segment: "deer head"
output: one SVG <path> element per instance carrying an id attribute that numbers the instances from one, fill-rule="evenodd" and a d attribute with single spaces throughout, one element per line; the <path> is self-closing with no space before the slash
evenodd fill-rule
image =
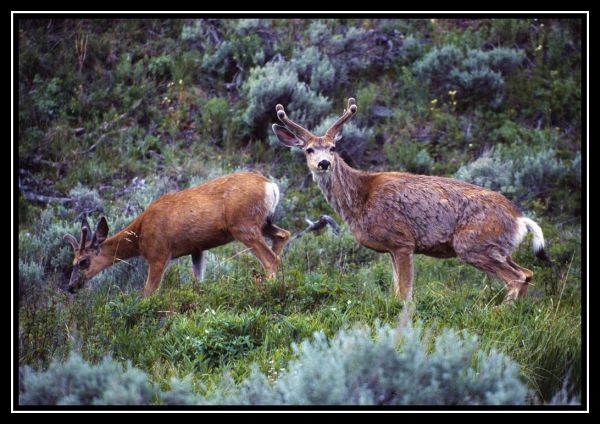
<path id="1" fill-rule="evenodd" d="M 73 268 L 69 283 L 68 290 L 73 294 L 83 287 L 86 282 L 98 273 L 105 268 L 106 260 L 101 254 L 100 245 L 107 237 L 109 229 L 106 219 L 103 217 L 98 221 L 95 232 L 91 235 L 91 230 L 86 218 L 82 219 L 80 240 L 79 243 L 73 235 L 67 234 L 63 236 L 63 240 L 69 243 L 73 248 L 74 253 Z"/>
<path id="2" fill-rule="evenodd" d="M 340 140 L 342 136 L 341 130 L 345 122 L 349 120 L 357 111 L 356 102 L 354 98 L 349 98 L 346 109 L 343 113 L 326 132 L 324 136 L 316 136 L 306 129 L 288 118 L 283 106 L 279 103 L 276 107 L 277 116 L 286 127 L 275 124 L 271 127 L 281 143 L 289 147 L 297 147 L 302 148 L 306 158 L 309 169 L 315 174 L 330 172 L 335 166 L 336 153 L 335 155 L 336 142 Z"/>

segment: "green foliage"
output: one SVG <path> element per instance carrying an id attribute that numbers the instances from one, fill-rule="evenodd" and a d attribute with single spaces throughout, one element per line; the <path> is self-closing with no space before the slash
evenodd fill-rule
<path id="1" fill-rule="evenodd" d="M 200 113 L 197 119 L 197 126 L 205 135 L 209 139 L 204 141 L 212 142 L 217 145 L 223 145 L 223 141 L 227 138 L 227 126 L 230 114 L 229 105 L 226 99 L 218 97 L 215 97 L 210 99 L 200 106 Z"/>
<path id="2" fill-rule="evenodd" d="M 419 144 L 415 142 L 409 143 L 398 142 L 396 143 L 385 144 L 384 149 L 386 156 L 386 160 L 391 169 L 398 170 L 402 170 L 413 173 L 420 174 L 430 174 L 433 166 L 434 162 L 427 150 L 419 146 Z"/>
<path id="3" fill-rule="evenodd" d="M 336 71 L 328 57 L 324 55 L 315 47 L 309 47 L 303 50 L 295 50 L 292 56 L 290 63 L 291 67 L 296 69 L 299 79 L 307 83 L 312 90 L 324 93 L 332 92 L 336 87 Z"/>
<path id="4" fill-rule="evenodd" d="M 46 372 L 37 373 L 28 366 L 20 370 L 21 388 L 18 402 L 25 405 L 137 405 L 149 403 L 154 394 L 145 373 L 137 369 L 129 367 L 125 369 L 110 358 L 105 358 L 101 364 L 94 366 L 87 363 L 78 355 L 71 355 L 64 364 L 54 361 Z"/>
<path id="5" fill-rule="evenodd" d="M 63 290 L 71 271 L 73 251 L 62 239 L 65 232 L 79 237 L 81 214 L 107 217 L 112 235 L 130 222 L 161 194 L 242 169 L 259 171 L 280 184 L 281 200 L 273 222 L 296 233 L 306 227 L 305 215 L 313 219 L 324 213 L 335 215 L 310 177 L 301 156 L 275 144 L 269 126 L 277 121 L 274 106 L 281 102 L 292 119 L 319 133 L 342 111 L 347 97 L 356 96 L 359 112 L 344 128 L 339 150 L 361 170 L 398 171 L 454 176 L 504 192 L 520 209 L 541 223 L 556 270 L 537 262 L 528 246 L 516 251 L 514 260 L 535 272 L 529 298 L 498 308 L 504 293 L 501 283 L 458 261 L 415 256 L 415 316 L 428 330 L 421 344 L 429 362 L 446 328 L 463 329 L 478 336 L 477 349 L 491 359 L 495 350 L 519 365 L 519 377 L 527 386 L 526 404 L 576 404 L 582 397 L 581 335 L 581 249 L 582 127 L 582 21 L 578 19 L 230 19 L 18 20 L 18 115 L 19 213 L 18 250 L 18 366 L 46 370 L 53 358 L 64 362 L 74 350 L 95 365 L 108 355 L 121 363 L 129 361 L 145 373 L 153 395 L 143 400 L 155 404 L 192 404 L 220 402 L 233 392 L 239 402 L 254 404 L 282 398 L 275 388 L 292 378 L 289 370 L 304 354 L 289 347 L 317 332 L 325 338 L 308 342 L 319 359 L 336 347 L 334 334 L 378 321 L 393 326 L 404 306 L 392 296 L 390 259 L 358 245 L 344 224 L 338 237 L 329 230 L 305 234 L 286 249 L 277 279 L 256 287 L 261 275 L 260 263 L 237 242 L 207 252 L 206 281 L 194 281 L 188 257 L 175 260 L 166 268 L 161 288 L 151 299 L 140 298 L 148 264 L 139 257 L 104 270 L 74 297 Z M 28 201 L 25 192 L 73 199 L 63 204 Z M 383 347 L 368 329 L 359 344 L 375 351 Z M 361 365 L 343 375 L 361 382 L 369 370 Z M 401 343 L 391 356 L 378 362 L 387 367 L 403 353 Z M 430 363 L 419 375 L 444 368 Z M 456 343 L 469 348 L 471 339 L 460 338 Z M 389 382 L 399 373 L 389 372 L 381 379 Z M 81 402 L 67 393 L 64 402 Z M 475 353 L 469 366 L 477 370 Z"/>
<path id="6" fill-rule="evenodd" d="M 451 90 L 458 90 L 460 101 L 469 104 L 480 102 L 482 98 L 488 100 L 492 107 L 499 107 L 504 97 L 505 87 L 505 76 L 511 72 L 524 61 L 524 52 L 515 49 L 499 48 L 487 51 L 469 50 L 465 53 L 457 47 L 451 46 L 445 46 L 441 48 L 434 48 L 413 66 L 416 75 L 428 81 L 433 92 L 442 97 Z"/>
<path id="7" fill-rule="evenodd" d="M 522 200 L 532 200 L 539 197 L 548 197 L 552 191 L 558 189 L 566 180 L 567 176 L 576 179 L 576 169 L 572 169 L 568 164 L 556 157 L 556 152 L 552 149 L 541 149 L 536 152 L 525 151 L 517 147 L 503 149 L 501 145 L 493 152 L 487 152 L 475 161 L 460 168 L 454 176 L 477 185 L 499 191 L 507 195 L 516 197 Z M 571 166 L 577 166 L 576 159 Z M 576 186 L 576 181 L 570 183 Z"/>
<path id="8" fill-rule="evenodd" d="M 297 71 L 285 62 L 272 62 L 260 68 L 253 68 L 248 79 L 241 88 L 248 103 L 244 116 L 246 124 L 259 128 L 264 127 L 266 123 L 271 121 L 274 114 L 274 105 L 279 103 L 286 104 L 286 108 L 290 111 L 290 118 L 301 122 L 306 126 L 314 125 L 330 108 L 331 104 L 330 100 L 312 90 L 306 82 L 300 81 Z"/>
<path id="9" fill-rule="evenodd" d="M 517 367 L 505 357 L 494 352 L 486 354 L 477 350 L 477 338 L 447 330 L 437 337 L 432 351 L 420 327 L 408 326 L 400 330 L 385 326 L 376 328 L 374 339 L 370 329 L 358 327 L 352 330 L 340 332 L 330 340 L 321 332 L 314 334 L 313 339 L 293 346 L 298 359 L 291 360 L 284 374 L 271 385 L 266 376 L 258 374 L 256 370 L 249 379 L 241 383 L 238 392 L 219 401 L 229 404 L 348 405 L 516 405 L 524 403 L 528 391 L 519 379 Z"/>
<path id="10" fill-rule="evenodd" d="M 80 184 L 79 184 L 69 191 L 69 197 L 71 199 L 71 205 L 73 212 L 79 215 L 91 214 L 103 211 L 102 202 L 97 190 L 84 187 Z"/>
<path id="11" fill-rule="evenodd" d="M 479 186 L 491 189 L 495 191 L 500 191 L 508 195 L 512 194 L 517 190 L 514 186 L 514 163 L 512 160 L 504 161 L 497 157 L 488 153 L 479 158 L 475 161 L 461 167 L 454 176 L 459 179 L 472 183 Z"/>

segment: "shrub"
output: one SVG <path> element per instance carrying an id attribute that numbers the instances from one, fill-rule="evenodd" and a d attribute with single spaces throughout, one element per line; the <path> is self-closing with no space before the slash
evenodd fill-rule
<path id="1" fill-rule="evenodd" d="M 501 104 L 504 95 L 505 87 L 504 77 L 521 64 L 525 57 L 522 51 L 513 49 L 499 48 L 487 51 L 469 50 L 465 53 L 456 47 L 452 46 L 445 46 L 441 48 L 434 48 L 420 60 L 414 64 L 413 69 L 416 75 L 428 81 L 433 93 L 440 97 L 452 90 L 458 90 L 458 99 L 463 103 L 471 102 L 475 104 L 480 101 L 482 97 L 488 100 L 491 106 L 495 108 Z"/>
<path id="2" fill-rule="evenodd" d="M 148 72 L 157 78 L 162 80 L 166 80 L 172 78 L 172 74 L 174 66 L 174 58 L 168 54 L 161 54 L 160 56 L 151 58 L 148 64 Z"/>
<path id="3" fill-rule="evenodd" d="M 524 200 L 530 200 L 536 197 L 547 197 L 550 191 L 559 187 L 561 180 L 571 172 L 570 168 L 562 161 L 557 158 L 554 149 L 543 149 L 527 154 L 530 150 L 518 147 L 508 148 L 499 145 L 496 150 L 487 152 L 475 161 L 462 167 L 455 173 L 455 177 L 483 187 L 498 191 L 508 195 L 514 195 Z"/>
<path id="4" fill-rule="evenodd" d="M 478 159 L 466 165 L 460 167 L 453 177 L 469 182 L 473 184 L 506 194 L 510 194 L 515 191 L 514 182 L 514 163 L 512 160 L 504 161 L 490 152 L 486 152 Z"/>
<path id="5" fill-rule="evenodd" d="M 337 83 L 336 76 L 336 72 L 329 58 L 321 53 L 316 47 L 309 47 L 304 49 L 296 49 L 293 54 L 290 63 L 291 67 L 295 69 L 298 75 L 299 80 L 308 84 L 311 89 L 320 92 L 329 92 L 335 89 Z"/>
<path id="6" fill-rule="evenodd" d="M 34 288 L 38 288 L 42 285 L 43 279 L 43 267 L 39 263 L 29 262 L 25 262 L 19 259 L 18 267 L 19 289 L 19 298 L 20 300 Z"/>
<path id="7" fill-rule="evenodd" d="M 236 390 L 227 395 L 217 392 L 213 398 L 221 403 L 236 404 L 350 405 L 516 405 L 524 403 L 527 392 L 525 385 L 519 380 L 517 366 L 507 358 L 495 352 L 486 353 L 477 350 L 477 338 L 447 330 L 437 337 L 431 353 L 427 336 L 423 337 L 422 327 L 408 325 L 403 330 L 377 325 L 373 338 L 370 328 L 360 327 L 339 333 L 329 341 L 322 332 L 315 333 L 313 339 L 292 346 L 298 358 L 291 361 L 286 372 L 271 385 L 267 377 L 255 369 L 251 376 Z"/>
<path id="8" fill-rule="evenodd" d="M 430 174 L 433 166 L 434 162 L 429 153 L 425 148 L 421 147 L 418 142 L 406 143 L 399 141 L 400 142 L 386 144 L 384 148 L 386 159 L 390 166 L 395 170 L 399 170 L 401 169 L 412 173 L 421 174 Z"/>
<path id="9" fill-rule="evenodd" d="M 78 185 L 69 191 L 69 197 L 72 199 L 71 206 L 72 211 L 76 213 L 76 216 L 79 216 L 91 214 L 98 212 L 103 212 L 102 201 L 96 189 L 90 189 L 80 184 L 76 184 Z"/>
<path id="10" fill-rule="evenodd" d="M 569 172 L 569 169 L 565 166 L 563 162 L 556 158 L 554 149 L 542 150 L 534 154 L 525 156 L 519 164 L 519 168 L 515 172 L 515 185 L 521 192 L 527 192 L 529 197 L 536 197 L 542 195 L 548 195 L 549 191 L 558 184 L 559 180 Z"/>
<path id="11" fill-rule="evenodd" d="M 155 393 L 144 372 L 138 369 L 130 367 L 124 367 L 110 358 L 106 358 L 99 365 L 89 365 L 77 354 L 72 354 L 64 364 L 54 360 L 46 372 L 37 372 L 29 367 L 20 368 L 20 384 L 19 403 L 26 405 L 136 405 L 150 403 Z"/>
<path id="12" fill-rule="evenodd" d="M 275 117 L 274 105 L 280 103 L 284 104 L 291 118 L 300 121 L 303 125 L 308 127 L 314 125 L 330 108 L 330 101 L 325 97 L 313 91 L 307 83 L 300 81 L 296 70 L 283 60 L 279 62 L 271 62 L 263 67 L 253 68 L 247 81 L 243 84 L 242 89 L 247 100 L 247 107 L 243 117 L 246 123 L 256 128 L 265 128 L 267 123 L 272 121 Z"/>
<path id="13" fill-rule="evenodd" d="M 198 129 L 211 139 L 210 140 L 206 140 L 222 146 L 226 129 L 226 124 L 230 116 L 229 109 L 229 104 L 225 98 L 215 97 L 203 103 L 200 107 L 200 114 L 198 120 Z"/>

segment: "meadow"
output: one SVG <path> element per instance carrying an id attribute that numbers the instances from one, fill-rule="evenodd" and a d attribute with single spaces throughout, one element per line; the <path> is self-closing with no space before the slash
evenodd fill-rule
<path id="1" fill-rule="evenodd" d="M 18 282 L 14 281 L 20 400 L 21 404 L 439 404 L 578 405 L 582 395 L 582 297 L 587 288 L 582 276 L 581 20 L 573 19 L 310 19 L 18 20 Z M 269 128 L 276 121 L 275 104 L 284 103 L 293 117 L 317 133 L 330 124 L 351 94 L 360 108 L 339 145 L 349 164 L 364 170 L 394 170 L 455 177 L 502 192 L 542 227 L 553 266 L 534 257 L 529 236 L 514 256 L 516 261 L 536 273 L 527 298 L 503 305 L 504 285 L 456 259 L 415 258 L 414 302 L 402 303 L 391 294 L 392 271 L 389 256 L 360 247 L 311 179 L 301 154 L 278 145 Z M 130 222 L 160 195 L 239 170 L 257 170 L 279 184 L 282 197 L 273 222 L 295 233 L 326 212 L 342 226 L 339 235 L 327 228 L 290 242 L 276 279 L 257 286 L 262 274 L 258 261 L 238 242 L 209 251 L 205 281 L 194 281 L 189 256 L 173 261 L 165 271 L 161 287 L 151 298 L 141 298 L 147 267 L 140 257 L 103 271 L 75 296 L 65 290 L 71 270 L 72 248 L 61 239 L 66 232 L 79 237 L 81 217 L 107 218 L 112 235 Z M 65 393 L 52 392 L 58 384 Z"/>

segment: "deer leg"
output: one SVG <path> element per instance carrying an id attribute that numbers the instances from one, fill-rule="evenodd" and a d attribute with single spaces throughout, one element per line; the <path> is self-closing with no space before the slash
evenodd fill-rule
<path id="1" fill-rule="evenodd" d="M 525 284 L 523 284 L 519 293 L 518 297 L 523 297 L 527 295 L 528 288 L 529 284 L 532 280 L 534 273 L 530 270 L 519 265 L 509 256 L 507 259 L 507 263 L 515 269 L 520 272 L 524 274 L 525 278 Z"/>
<path id="2" fill-rule="evenodd" d="M 144 290 L 143 295 L 146 298 L 152 295 L 156 290 L 160 284 L 165 266 L 167 262 L 166 260 L 158 260 L 160 261 L 149 262 L 148 276 L 146 282 Z"/>
<path id="3" fill-rule="evenodd" d="M 291 234 L 290 232 L 273 224 L 269 222 L 263 229 L 263 235 L 264 235 L 272 240 L 272 244 L 271 248 L 275 254 L 279 256 L 289 239 Z"/>
<path id="4" fill-rule="evenodd" d="M 201 281 L 204 279 L 206 252 L 203 250 L 197 250 L 192 253 L 192 269 L 194 277 L 198 280 Z"/>
<path id="5" fill-rule="evenodd" d="M 527 274 L 518 268 L 512 267 L 507 257 L 505 258 L 490 256 L 477 252 L 462 252 L 458 254 L 462 260 L 468 263 L 492 276 L 502 280 L 505 284 L 507 292 L 504 302 L 509 302 L 526 295 L 527 291 Z"/>
<path id="6" fill-rule="evenodd" d="M 402 300 L 412 300 L 413 274 L 413 253 L 401 250 L 391 252 L 393 267 L 393 290 L 396 297 Z"/>
<path id="7" fill-rule="evenodd" d="M 277 255 L 268 245 L 263 237 L 259 228 L 245 229 L 236 228 L 230 230 L 233 237 L 251 249 L 253 253 L 261 263 L 267 274 L 267 279 L 271 279 L 275 277 L 277 266 L 279 259 Z"/>

